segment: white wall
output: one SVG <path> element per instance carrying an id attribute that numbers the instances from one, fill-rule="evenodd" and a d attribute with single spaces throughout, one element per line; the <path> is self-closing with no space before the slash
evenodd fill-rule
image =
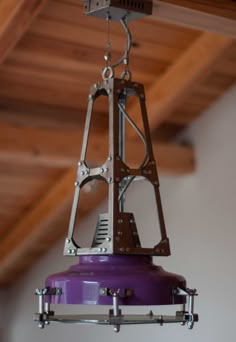
<path id="1" fill-rule="evenodd" d="M 161 189 L 168 233 L 171 240 L 172 256 L 165 259 L 155 259 L 159 263 L 164 265 L 166 269 L 185 275 L 188 281 L 188 286 L 198 288 L 199 296 L 196 301 L 196 310 L 200 316 L 200 321 L 191 332 L 180 326 L 151 326 L 147 327 L 139 326 L 122 328 L 119 334 L 113 333 L 112 328 L 98 327 L 52 325 L 43 331 L 39 330 L 32 321 L 32 315 L 37 306 L 33 293 L 35 287 L 42 286 L 46 275 L 65 268 L 72 260 L 61 257 L 62 243 L 59 244 L 28 273 L 10 292 L 11 301 L 10 306 L 10 315 L 8 321 L 8 338 L 3 342 L 57 342 L 70 340 L 91 341 L 138 341 L 152 340 L 165 341 L 220 342 L 224 341 L 235 342 L 235 313 L 236 301 L 235 288 L 236 274 L 235 270 L 236 250 L 235 246 L 236 238 L 235 220 L 236 216 L 236 183 L 235 179 L 236 171 L 236 136 L 235 132 L 236 122 L 235 108 L 236 100 L 236 86 L 192 126 L 188 135 L 194 143 L 198 165 L 197 172 L 191 176 L 167 178 L 161 178 Z M 140 214 L 140 220 L 147 224 L 153 222 L 153 202 L 147 200 L 147 190 L 144 183 L 140 185 L 142 203 L 140 207 L 145 211 L 145 215 Z M 136 200 L 138 194 L 137 190 L 133 189 L 130 197 Z M 163 312 L 162 308 L 155 308 L 154 312 Z M 83 225 L 84 229 L 90 225 L 88 220 Z"/>

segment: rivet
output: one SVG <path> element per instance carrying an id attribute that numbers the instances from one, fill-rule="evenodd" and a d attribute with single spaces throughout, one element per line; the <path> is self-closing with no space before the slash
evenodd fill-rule
<path id="1" fill-rule="evenodd" d="M 102 251 L 105 252 L 108 250 L 105 248 L 103 248 Z"/>
<path id="2" fill-rule="evenodd" d="M 69 250 L 71 249 L 67 250 L 67 254 L 71 254 L 71 250 Z"/>
<path id="3" fill-rule="evenodd" d="M 109 184 L 110 183 L 112 182 L 112 178 L 110 176 L 108 179 Z"/>
<path id="4" fill-rule="evenodd" d="M 81 172 L 82 177 L 85 173 L 84 171 L 81 171 Z"/>
<path id="5" fill-rule="evenodd" d="M 124 222 L 123 221 L 122 219 L 118 219 L 118 223 L 120 224 Z"/>
<path id="6" fill-rule="evenodd" d="M 89 173 L 88 169 L 85 173 L 87 176 Z"/>
<path id="7" fill-rule="evenodd" d="M 88 99 L 91 100 L 93 99 L 93 95 L 91 94 L 89 94 Z"/>
<path id="8" fill-rule="evenodd" d="M 66 241 L 66 243 L 70 243 L 70 239 L 67 238 Z"/>
<path id="9" fill-rule="evenodd" d="M 99 84 L 97 83 L 96 84 L 95 82 L 94 87 L 96 90 L 99 86 Z"/>
<path id="10" fill-rule="evenodd" d="M 104 171 L 104 169 L 102 168 L 100 168 L 100 172 L 103 173 Z"/>
<path id="11" fill-rule="evenodd" d="M 76 187 L 80 184 L 79 183 L 77 180 L 74 184 L 75 188 Z"/>
<path id="12" fill-rule="evenodd" d="M 111 90 L 109 88 L 107 91 L 108 96 L 111 92 Z"/>
<path id="13" fill-rule="evenodd" d="M 101 252 L 102 252 L 102 248 L 98 248 L 98 251 Z"/>
<path id="14" fill-rule="evenodd" d="M 106 174 L 109 170 L 108 168 L 105 168 L 105 169 Z"/>
<path id="15" fill-rule="evenodd" d="M 108 158 L 108 161 L 111 161 L 112 159 L 112 157 L 110 155 Z"/>
<path id="16" fill-rule="evenodd" d="M 82 166 L 82 162 L 80 160 L 78 163 L 79 166 Z"/>
<path id="17" fill-rule="evenodd" d="M 111 240 L 110 236 L 109 238 L 108 236 L 106 239 L 107 242 L 110 242 Z"/>

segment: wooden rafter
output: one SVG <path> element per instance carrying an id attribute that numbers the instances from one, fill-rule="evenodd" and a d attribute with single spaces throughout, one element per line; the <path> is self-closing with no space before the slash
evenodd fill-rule
<path id="1" fill-rule="evenodd" d="M 220 0 L 216 1 L 212 0 L 207 1 L 203 0 L 154 0 L 154 12 L 150 19 L 153 20 L 168 22 L 182 26 L 188 27 L 200 30 L 223 34 L 236 38 L 236 27 L 235 23 L 236 15 L 236 5 L 233 1 L 227 0 Z"/>
<path id="2" fill-rule="evenodd" d="M 50 248 L 52 243 L 58 240 L 68 228 L 61 224 L 54 225 L 56 218 L 65 212 L 65 208 L 69 208 L 71 203 L 73 190 L 73 185 L 76 173 L 74 168 L 71 168 L 51 186 L 45 195 L 36 202 L 23 217 L 19 219 L 17 223 L 13 227 L 9 227 L 9 233 L 5 239 L 1 242 L 0 251 L 0 285 L 5 285 L 11 282 L 15 277 L 16 272 L 22 271 L 31 266 L 31 262 Z M 82 191 L 81 195 L 80 218 L 84 217 L 88 213 L 105 199 L 106 192 L 103 186 L 100 189 L 98 185 L 96 196 L 93 196 L 89 193 Z"/>
<path id="3" fill-rule="evenodd" d="M 39 14 L 48 0 L 1 0 L 0 5 L 0 63 L 2 63 L 11 51 L 16 45 L 19 40 L 27 30 L 36 16 Z"/>
<path id="4" fill-rule="evenodd" d="M 17 127 L 1 124 L 0 127 L 0 161 L 11 161 L 21 163 L 26 163 L 66 168 L 75 165 L 79 158 L 79 147 L 81 143 L 82 129 L 77 132 L 46 130 L 44 129 Z M 192 147 L 188 146 L 181 146 L 174 144 L 158 144 L 154 143 L 154 156 L 158 163 L 158 169 L 165 174 L 184 174 L 194 172 L 194 155 Z M 91 150 L 93 154 L 89 159 L 94 162 L 103 163 L 105 155 L 104 150 L 104 142 L 108 141 L 106 135 L 97 132 L 91 141 Z M 142 143 L 130 141 L 127 144 L 127 157 L 132 156 L 132 162 L 139 161 L 142 156 Z"/>
<path id="5" fill-rule="evenodd" d="M 186 99 L 197 83 L 206 77 L 214 66 L 214 64 L 232 44 L 233 40 L 230 38 L 210 33 L 204 33 L 191 45 L 189 49 L 185 51 L 183 55 L 168 69 L 166 73 L 148 88 L 146 92 L 147 104 L 150 128 L 153 132 L 162 123 L 168 119 L 185 98 Z M 139 113 L 138 108 L 138 102 L 130 108 L 130 112 Z M 141 118 L 139 117 L 135 119 L 141 126 Z M 130 136 L 133 136 L 133 131 L 130 130 Z"/>

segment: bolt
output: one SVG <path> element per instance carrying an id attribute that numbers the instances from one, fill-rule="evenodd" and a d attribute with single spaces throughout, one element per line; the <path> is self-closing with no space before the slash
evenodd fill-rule
<path id="1" fill-rule="evenodd" d="M 118 333 L 120 330 L 120 326 L 118 325 L 114 325 L 114 332 Z"/>
<path id="2" fill-rule="evenodd" d="M 109 170 L 108 168 L 105 168 L 105 169 L 106 174 Z"/>
<path id="3" fill-rule="evenodd" d="M 71 249 L 67 250 L 67 254 L 71 254 L 71 250 L 69 250 Z"/>
<path id="4" fill-rule="evenodd" d="M 106 290 L 104 289 L 100 289 L 100 295 L 105 295 L 106 294 Z"/>
<path id="5" fill-rule="evenodd" d="M 98 248 L 98 251 L 101 252 L 102 252 L 102 248 Z"/>
<path id="6" fill-rule="evenodd" d="M 105 252 L 108 250 L 105 248 L 103 248 L 102 251 Z"/>
<path id="7" fill-rule="evenodd" d="M 108 161 L 112 161 L 112 157 L 110 155 L 108 158 Z"/>
<path id="8" fill-rule="evenodd" d="M 99 86 L 99 84 L 97 83 L 96 84 L 95 82 L 94 87 L 96 90 Z"/>
<path id="9" fill-rule="evenodd" d="M 110 176 L 108 179 L 109 184 L 110 183 L 112 182 L 112 178 Z"/>
<path id="10" fill-rule="evenodd" d="M 110 236 L 109 238 L 108 236 L 106 239 L 107 242 L 110 242 L 111 240 Z"/>
<path id="11" fill-rule="evenodd" d="M 80 160 L 78 163 L 78 166 L 82 166 L 82 162 Z"/>
<path id="12" fill-rule="evenodd" d="M 89 175 L 89 171 L 87 169 L 85 173 L 87 175 Z"/>
<path id="13" fill-rule="evenodd" d="M 70 243 L 70 239 L 68 237 L 66 240 L 66 243 Z"/>
<path id="14" fill-rule="evenodd" d="M 104 169 L 102 168 L 100 168 L 100 172 L 103 173 L 104 171 Z"/>
<path id="15" fill-rule="evenodd" d="M 76 187 L 80 184 L 79 183 L 77 180 L 74 184 L 75 188 Z"/>
<path id="16" fill-rule="evenodd" d="M 85 173 L 84 171 L 81 171 L 81 172 L 82 177 Z"/>

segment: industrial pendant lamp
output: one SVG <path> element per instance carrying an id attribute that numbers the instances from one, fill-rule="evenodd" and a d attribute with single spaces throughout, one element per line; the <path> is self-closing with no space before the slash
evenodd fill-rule
<path id="1" fill-rule="evenodd" d="M 109 27 L 109 20 L 120 21 L 124 28 L 127 36 L 127 45 L 124 56 L 112 66 L 109 41 L 107 52 L 105 56 L 106 65 L 102 72 L 102 81 L 93 85 L 89 94 L 88 105 L 82 148 L 75 185 L 75 192 L 68 233 L 65 241 L 64 256 L 79 256 L 79 263 L 70 267 L 67 271 L 49 276 L 46 280 L 45 288 L 36 290 L 39 300 L 39 312 L 35 315 L 35 319 L 41 328 L 52 322 L 77 323 L 94 323 L 104 325 L 113 325 L 116 332 L 120 330 L 122 324 L 181 323 L 191 329 L 199 317 L 194 312 L 194 298 L 196 290 L 187 289 L 185 279 L 181 276 L 164 271 L 162 267 L 153 264 L 152 256 L 170 256 L 170 249 L 163 216 L 156 165 L 153 155 L 145 102 L 145 94 L 143 85 L 132 81 L 129 69 L 129 54 L 131 46 L 131 35 L 126 22 L 152 13 L 152 1 L 136 0 L 132 1 L 126 0 L 92 0 L 83 2 L 86 14 L 106 19 Z M 133 213 L 126 212 L 125 198 L 126 192 L 131 183 L 138 179 L 145 179 L 153 186 L 158 214 L 161 239 L 153 248 L 145 248 L 141 244 Z M 108 212 L 99 215 L 91 247 L 81 248 L 75 241 L 74 234 L 75 222 L 81 189 L 92 180 L 105 181 L 108 185 Z M 97 99 L 104 96 L 109 98 L 108 116 L 109 120 L 109 152 L 105 163 L 95 168 L 89 167 L 87 163 L 87 148 L 94 105 Z M 144 158 L 140 166 L 136 168 L 130 168 L 127 164 L 125 158 L 125 127 L 127 121 L 143 141 L 145 153 Z M 74 304 L 107 305 L 111 308 L 107 315 L 56 315 L 50 308 L 50 304 Z M 136 305 L 142 306 L 155 305 L 174 305 L 181 304 L 184 308 L 172 316 L 156 315 L 151 312 L 146 315 L 127 315 L 122 313 L 121 306 Z M 126 111 L 126 104 L 131 95 L 135 97 L 140 104 L 141 114 L 143 125 L 143 133 Z M 125 68 L 120 78 L 114 78 L 115 67 L 123 64 Z"/>

